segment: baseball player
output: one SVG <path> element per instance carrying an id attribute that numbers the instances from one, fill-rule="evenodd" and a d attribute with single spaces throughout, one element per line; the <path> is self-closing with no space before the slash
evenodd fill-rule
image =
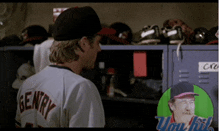
<path id="1" fill-rule="evenodd" d="M 195 96 L 199 96 L 199 94 L 195 93 L 194 92 L 194 88 L 193 84 L 186 82 L 180 82 L 172 87 L 171 90 L 171 97 L 168 103 L 170 109 L 172 113 L 170 123 L 184 123 L 185 125 L 186 131 L 188 131 L 189 130 L 194 118 L 195 118 Z M 202 117 L 198 117 L 197 121 L 200 122 L 204 122 Z"/>
<path id="2" fill-rule="evenodd" d="M 15 122 L 16 127 L 104 127 L 105 123 L 105 119 L 103 107 L 99 93 L 95 85 L 90 80 L 86 79 L 79 75 L 83 69 L 92 69 L 96 60 L 97 53 L 101 51 L 99 43 L 101 39 L 101 35 L 114 34 L 116 31 L 112 29 L 102 28 L 98 17 L 95 11 L 91 7 L 87 6 L 86 7 L 76 8 L 69 8 L 60 14 L 54 24 L 54 41 L 50 49 L 50 54 L 49 58 L 53 65 L 49 65 L 39 72 L 27 79 L 20 88 L 17 97 L 17 101 L 16 124 Z"/>

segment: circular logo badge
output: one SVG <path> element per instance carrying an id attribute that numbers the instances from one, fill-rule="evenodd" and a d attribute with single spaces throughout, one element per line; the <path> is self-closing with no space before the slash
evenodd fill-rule
<path id="1" fill-rule="evenodd" d="M 214 112 L 214 108 L 211 100 L 208 94 L 201 88 L 195 85 L 194 86 L 194 92 L 198 94 L 199 94 L 199 96 L 195 96 L 195 115 L 201 117 L 205 118 L 212 117 L 213 117 Z M 170 101 L 170 89 L 172 88 L 169 88 L 169 89 L 165 91 L 159 101 L 157 109 L 157 116 L 167 117 L 172 115 L 171 111 L 170 110 L 168 104 L 169 99 Z"/>

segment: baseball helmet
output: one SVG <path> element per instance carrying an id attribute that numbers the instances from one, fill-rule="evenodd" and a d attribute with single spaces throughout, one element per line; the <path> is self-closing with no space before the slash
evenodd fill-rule
<path id="1" fill-rule="evenodd" d="M 214 27 L 212 27 L 208 32 L 208 36 L 207 37 L 208 41 L 207 45 L 216 44 L 218 44 L 218 26 Z"/>
<path id="2" fill-rule="evenodd" d="M 204 27 L 199 27 L 195 29 L 194 30 L 194 35 L 192 39 L 193 44 L 206 44 L 208 41 L 207 37 L 208 39 L 208 30 Z"/>
<path id="3" fill-rule="evenodd" d="M 25 45 L 24 44 L 30 43 L 34 45 L 40 43 L 44 41 L 48 38 L 49 35 L 45 28 L 39 25 L 33 25 L 29 26 L 22 30 L 22 35 L 21 33 L 23 41 L 19 44 L 21 45 Z"/>
<path id="4" fill-rule="evenodd" d="M 107 41 L 102 43 L 103 44 L 110 44 L 108 45 L 113 44 L 117 45 L 126 44 L 131 44 L 132 38 L 132 31 L 130 27 L 126 24 L 121 22 L 116 22 L 112 24 L 108 27 L 111 28 L 112 28 L 116 30 L 116 33 L 113 35 L 108 35 L 107 37 Z"/>
<path id="5" fill-rule="evenodd" d="M 163 27 L 166 28 L 170 29 L 176 26 L 180 26 L 182 28 L 183 36 L 185 37 L 185 41 L 184 44 L 190 44 L 191 42 L 191 40 L 193 36 L 194 30 L 193 32 L 192 28 L 189 27 L 186 23 L 179 19 L 169 19 L 165 21 L 164 20 Z"/>

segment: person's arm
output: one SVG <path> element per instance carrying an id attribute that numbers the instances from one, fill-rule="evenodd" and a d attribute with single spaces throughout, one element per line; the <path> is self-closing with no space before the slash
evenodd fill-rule
<path id="1" fill-rule="evenodd" d="M 70 95 L 72 97 L 68 100 L 69 102 L 67 103 L 72 103 L 69 107 L 67 113 L 68 111 L 69 119 L 69 127 L 104 127 L 105 123 L 104 112 L 103 107 L 100 96 L 96 87 L 91 81 L 84 81 L 79 84 Z"/>

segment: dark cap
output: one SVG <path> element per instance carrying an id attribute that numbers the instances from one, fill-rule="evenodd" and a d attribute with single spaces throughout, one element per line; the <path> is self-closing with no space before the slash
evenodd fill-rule
<path id="1" fill-rule="evenodd" d="M 40 36 L 43 37 L 48 37 L 48 34 L 45 28 L 39 25 L 31 25 L 22 30 L 22 33 L 27 35 L 28 38 Z"/>
<path id="2" fill-rule="evenodd" d="M 186 82 L 181 82 L 177 84 L 172 87 L 171 88 L 171 97 L 170 99 L 176 98 L 180 98 L 186 95 L 194 95 L 198 96 L 200 94 L 194 93 L 194 88 L 193 84 Z"/>
<path id="3" fill-rule="evenodd" d="M 209 35 L 207 37 L 208 41 L 207 45 L 216 44 L 218 44 L 218 34 L 219 30 L 218 32 L 218 26 L 214 26 L 216 27 L 213 27 L 209 30 L 207 34 Z"/>
<path id="4" fill-rule="evenodd" d="M 23 40 L 20 44 L 19 42 L 19 45 L 24 45 L 28 43 L 35 44 L 37 44 L 38 42 L 38 44 L 46 40 L 49 36 L 49 35 L 45 28 L 39 25 L 31 25 L 22 30 L 22 34 Z"/>
<path id="5" fill-rule="evenodd" d="M 110 44 L 119 45 L 124 44 L 126 45 L 131 44 L 132 38 L 132 31 L 128 25 L 124 23 L 120 22 L 115 22 L 113 23 L 108 27 L 113 29 L 117 31 L 116 32 L 114 35 L 106 35 L 106 36 L 103 40 L 102 42 L 105 44 Z"/>
<path id="6" fill-rule="evenodd" d="M 110 34 L 114 34 L 117 32 L 113 29 L 106 29 L 108 28 L 102 29 L 98 15 L 96 13 L 91 7 L 87 6 L 86 7 L 76 8 L 70 8 L 61 13 L 56 20 L 54 26 L 53 35 L 55 40 L 60 41 L 66 40 L 70 40 L 80 38 L 84 36 L 91 36 L 97 33 L 101 35 Z"/>

